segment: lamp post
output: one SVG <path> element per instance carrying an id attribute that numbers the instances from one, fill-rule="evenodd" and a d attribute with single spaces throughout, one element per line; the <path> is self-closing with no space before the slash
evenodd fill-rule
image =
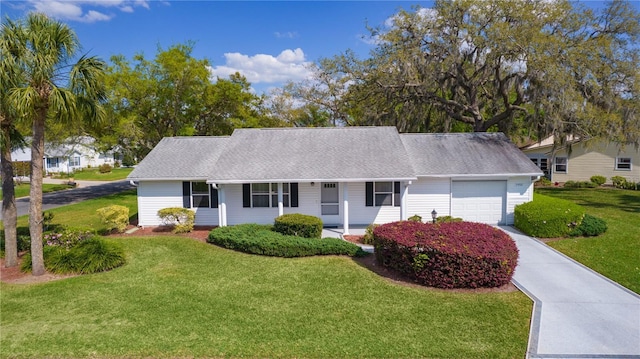
<path id="1" fill-rule="evenodd" d="M 437 215 L 437 211 L 434 209 L 431 213 L 432 219 L 432 223 L 435 224 L 436 222 Z"/>

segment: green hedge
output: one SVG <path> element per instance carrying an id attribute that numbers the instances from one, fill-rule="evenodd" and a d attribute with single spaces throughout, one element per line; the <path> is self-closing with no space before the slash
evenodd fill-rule
<path id="1" fill-rule="evenodd" d="M 586 211 L 581 206 L 569 201 L 550 197 L 538 194 L 536 193 L 533 201 L 516 206 L 514 211 L 515 215 L 515 227 L 529 235 L 544 238 L 552 238 L 568 236 L 582 221 Z"/>
<path id="2" fill-rule="evenodd" d="M 578 226 L 569 234 L 572 236 L 597 236 L 607 231 L 607 225 L 605 221 L 599 218 L 586 214 L 583 219 L 579 226 Z"/>
<path id="3" fill-rule="evenodd" d="M 285 214 L 276 218 L 274 224 L 274 231 L 275 231 L 284 235 L 289 235 L 307 238 L 321 238 L 323 224 L 320 218 L 313 216 L 295 213 L 297 214 Z"/>
<path id="4" fill-rule="evenodd" d="M 336 238 L 327 238 L 321 239 L 290 236 L 273 231 L 271 226 L 252 224 L 241 224 L 213 229 L 210 233 L 207 241 L 222 247 L 252 254 L 281 257 L 298 257 L 320 255 L 337 255 L 362 256 L 366 254 L 359 246 Z"/>

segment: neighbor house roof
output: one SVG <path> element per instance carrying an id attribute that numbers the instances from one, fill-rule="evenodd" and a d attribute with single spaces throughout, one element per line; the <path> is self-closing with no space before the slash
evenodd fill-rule
<path id="1" fill-rule="evenodd" d="M 480 175 L 542 175 L 541 170 L 502 133 L 450 133 L 446 134 L 401 134 L 400 136 L 408 152 L 417 176 L 457 176 Z"/>
<path id="2" fill-rule="evenodd" d="M 132 180 L 146 179 L 151 180 L 207 180 L 214 171 L 215 165 L 220 155 L 225 148 L 225 144 L 229 141 L 229 137 L 214 137 L 195 136 L 191 137 L 165 137 L 158 144 L 130 174 L 128 178 Z"/>
<path id="3" fill-rule="evenodd" d="M 238 129 L 229 137 L 176 137 L 163 139 L 132 172 L 128 178 L 134 180 L 206 180 L 211 183 L 337 181 L 344 182 L 369 181 L 412 180 L 420 176 L 461 176 L 542 175 L 541 171 L 513 144 L 501 133 L 419 134 L 399 134 L 394 127 L 342 127 L 338 128 L 288 128 L 266 129 Z"/>
<path id="4" fill-rule="evenodd" d="M 392 180 L 397 179 L 416 179 L 408 156 L 394 127 L 343 127 L 341 128 L 289 128 L 267 129 L 243 129 L 235 130 L 217 164 L 215 171 L 211 173 L 210 181 L 219 183 L 274 181 L 282 180 L 301 181 L 325 180 L 342 181 L 354 181 L 368 179 Z"/>

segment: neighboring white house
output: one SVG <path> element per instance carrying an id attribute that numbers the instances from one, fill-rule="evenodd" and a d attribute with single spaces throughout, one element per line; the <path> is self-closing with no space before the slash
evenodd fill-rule
<path id="1" fill-rule="evenodd" d="M 349 127 L 345 128 L 311 128 L 237 129 L 230 137 L 180 137 L 164 138 L 131 173 L 128 178 L 137 183 L 139 226 L 161 225 L 157 210 L 168 207 L 192 208 L 196 213 L 196 225 L 229 225 L 243 223 L 273 223 L 274 218 L 284 213 L 301 213 L 320 217 L 326 226 L 341 226 L 346 234 L 351 226 L 396 221 L 417 214 L 429 221 L 433 209 L 441 216 L 449 215 L 467 220 L 495 224 L 512 224 L 515 205 L 533 200 L 533 183 L 542 173 L 526 156 L 501 133 L 415 134 L 399 134 L 394 127 Z"/>
<path id="2" fill-rule="evenodd" d="M 589 181 L 591 176 L 598 175 L 607 177 L 607 183 L 611 183 L 611 176 L 621 176 L 632 182 L 640 182 L 640 149 L 631 144 L 625 146 L 609 141 L 595 139 L 585 140 L 569 140 L 567 145 L 554 147 L 553 136 L 542 141 L 522 148 L 523 152 L 544 172 L 546 177 L 555 182 L 578 181 Z"/>
<path id="3" fill-rule="evenodd" d="M 46 143 L 45 145 L 43 162 L 45 173 L 70 173 L 76 170 L 91 167 L 97 167 L 106 163 L 111 165 L 115 165 L 116 157 L 114 152 L 99 152 L 95 146 L 95 139 L 88 136 L 71 137 L 60 143 L 56 144 Z M 31 162 L 31 151 L 29 146 L 23 149 L 18 149 L 12 152 L 12 161 L 17 162 Z"/>

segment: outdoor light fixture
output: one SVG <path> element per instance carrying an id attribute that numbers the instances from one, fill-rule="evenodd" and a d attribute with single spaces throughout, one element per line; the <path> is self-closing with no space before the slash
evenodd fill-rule
<path id="1" fill-rule="evenodd" d="M 437 215 L 437 211 L 434 209 L 431 213 L 433 224 L 437 223 L 436 222 Z"/>

